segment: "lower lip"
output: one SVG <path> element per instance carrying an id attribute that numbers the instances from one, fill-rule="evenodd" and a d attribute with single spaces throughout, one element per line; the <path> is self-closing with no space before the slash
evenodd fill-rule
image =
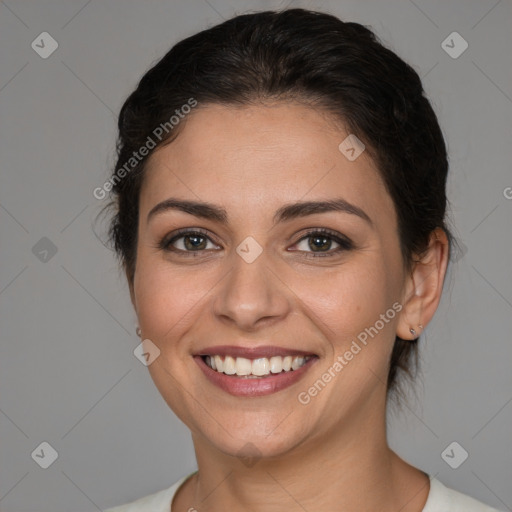
<path id="1" fill-rule="evenodd" d="M 252 397 L 263 396 L 278 392 L 294 384 L 299 381 L 313 364 L 317 361 L 318 357 L 312 357 L 299 369 L 277 374 L 270 374 L 266 377 L 248 378 L 227 375 L 216 371 L 210 368 L 200 356 L 193 356 L 196 362 L 210 382 L 234 396 Z"/>

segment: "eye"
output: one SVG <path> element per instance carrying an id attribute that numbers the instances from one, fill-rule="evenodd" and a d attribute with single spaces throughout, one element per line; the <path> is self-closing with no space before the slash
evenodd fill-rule
<path id="1" fill-rule="evenodd" d="M 318 229 L 309 232 L 304 236 L 295 244 L 296 250 L 306 252 L 315 253 L 313 257 L 331 256 L 346 250 L 349 250 L 353 248 L 353 243 L 347 238 L 340 234 L 324 229 Z"/>
<path id="2" fill-rule="evenodd" d="M 188 252 L 202 252 L 206 250 L 217 249 L 219 248 L 205 233 L 200 230 L 181 230 L 181 231 L 163 239 L 159 245 L 161 249 L 168 251 L 187 253 Z"/>
<path id="3" fill-rule="evenodd" d="M 352 242 L 345 236 L 323 228 L 312 230 L 295 243 L 291 251 L 297 251 L 311 254 L 307 257 L 320 257 L 333 256 L 343 251 L 349 250 L 354 247 Z M 191 230 L 189 229 L 184 229 L 164 237 L 157 247 L 168 252 L 178 253 L 185 256 L 195 256 L 202 252 L 221 249 L 218 245 L 211 240 L 207 233 L 200 229 Z"/>

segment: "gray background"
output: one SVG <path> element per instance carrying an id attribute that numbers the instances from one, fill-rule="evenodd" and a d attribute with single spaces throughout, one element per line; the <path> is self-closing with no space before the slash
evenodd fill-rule
<path id="1" fill-rule="evenodd" d="M 189 431 L 175 418 L 154 387 L 147 369 L 132 354 L 139 341 L 134 332 L 136 323 L 125 282 L 110 251 L 96 238 L 105 228 L 93 222 L 104 203 L 93 198 L 92 189 L 102 185 L 114 160 L 116 113 L 143 73 L 179 39 L 244 11 L 299 6 L 328 11 L 346 19 L 372 26 L 382 40 L 416 68 L 440 118 L 450 152 L 450 214 L 464 248 L 450 271 L 441 307 L 422 340 L 423 376 L 402 413 L 389 414 L 389 441 L 402 457 L 453 487 L 503 510 L 512 510 L 512 446 L 510 435 L 512 421 L 511 260 L 511 177 L 512 71 L 512 2 L 503 0 L 455 1 L 433 0 L 302 2 L 211 0 L 182 1 L 21 1 L 0 1 L 0 46 L 2 73 L 0 81 L 2 187 L 0 191 L 1 249 L 0 298 L 2 319 L 0 366 L 0 507 L 2 511 L 97 511 L 163 489 L 196 467 Z M 470 44 L 460 58 L 451 58 L 440 44 L 455 30 Z M 42 469 L 30 455 L 45 440 L 58 452 L 58 459 L 47 469 Z M 30 45 L 45 30 L 60 44 L 52 55 L 43 60 Z M 455 440 L 470 454 L 458 469 L 452 469 L 440 455 Z"/>

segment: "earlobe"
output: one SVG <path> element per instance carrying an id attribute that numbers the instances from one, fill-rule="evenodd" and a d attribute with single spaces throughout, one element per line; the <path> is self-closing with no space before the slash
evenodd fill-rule
<path id="1" fill-rule="evenodd" d="M 411 327 L 409 330 L 414 339 L 422 333 L 420 332 L 417 333 L 416 329 L 415 329 Z M 423 330 L 423 326 L 422 324 L 418 324 L 418 328 L 420 331 Z"/>
<path id="2" fill-rule="evenodd" d="M 397 327 L 397 336 L 406 340 L 412 340 L 417 338 L 434 315 L 440 301 L 448 262 L 449 242 L 445 230 L 438 228 L 431 233 L 428 247 L 424 253 L 414 262 L 407 280 L 403 300 L 403 307 Z"/>

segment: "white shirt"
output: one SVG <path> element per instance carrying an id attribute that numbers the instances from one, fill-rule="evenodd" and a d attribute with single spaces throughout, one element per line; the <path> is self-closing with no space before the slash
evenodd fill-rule
<path id="1" fill-rule="evenodd" d="M 431 477 L 430 482 L 430 489 L 427 500 L 422 512 L 498 512 L 497 510 L 467 495 L 461 493 L 445 486 L 441 482 L 435 478 Z M 127 504 L 105 510 L 104 512 L 171 512 L 171 502 L 176 493 L 179 488 L 191 475 L 184 477 L 167 489 L 149 495 Z"/>

